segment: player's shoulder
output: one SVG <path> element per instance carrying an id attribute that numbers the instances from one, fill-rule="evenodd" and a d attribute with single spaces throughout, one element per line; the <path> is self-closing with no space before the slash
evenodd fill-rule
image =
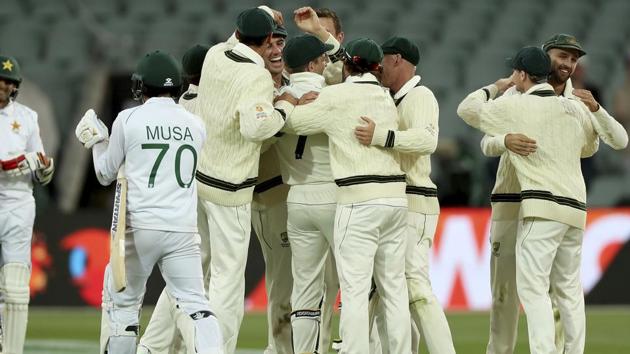
<path id="1" fill-rule="evenodd" d="M 408 92 L 406 96 L 411 98 L 414 99 L 425 99 L 436 100 L 435 96 L 432 90 L 428 87 L 423 85 L 419 85 L 414 87 Z"/>
<path id="2" fill-rule="evenodd" d="M 37 112 L 25 105 L 15 101 L 13 101 L 12 104 L 14 108 L 13 108 L 16 115 L 24 119 L 33 120 L 31 121 L 37 122 Z"/>
<path id="3" fill-rule="evenodd" d="M 119 112 L 117 116 L 115 121 L 118 121 L 122 123 L 128 123 L 130 119 L 140 111 L 142 107 L 142 105 L 138 105 L 138 106 L 131 107 L 123 110 Z"/>

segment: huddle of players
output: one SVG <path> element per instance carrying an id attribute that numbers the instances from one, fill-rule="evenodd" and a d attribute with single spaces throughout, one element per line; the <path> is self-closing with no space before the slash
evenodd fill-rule
<path id="1" fill-rule="evenodd" d="M 172 171 L 192 208 L 185 209 L 190 228 L 178 229 L 164 221 L 152 234 L 147 222 L 130 218 L 130 237 L 145 240 L 181 237 L 172 250 L 187 250 L 183 256 L 167 252 L 147 257 L 137 244 L 126 264 L 128 274 L 137 274 L 134 284 L 118 295 L 108 288 L 109 273 L 105 279 L 102 352 L 121 353 L 134 352 L 138 329 L 137 320 L 148 269 L 158 262 L 167 283 L 137 353 L 168 353 L 181 334 L 188 353 L 234 353 L 243 313 L 244 271 L 252 223 L 265 254 L 269 311 L 269 345 L 265 353 L 327 353 L 330 337 L 330 315 L 339 285 L 342 298 L 339 351 L 343 353 L 417 353 L 420 332 L 431 353 L 455 353 L 448 324 L 430 286 L 428 260 L 439 213 L 438 193 L 430 177 L 430 154 L 436 150 L 438 133 L 438 103 L 415 73 L 419 58 L 418 47 L 405 38 L 394 37 L 380 46 L 368 39 L 357 39 L 341 47 L 338 27 L 329 33 L 311 8 L 295 10 L 295 22 L 305 34 L 285 41 L 281 14 L 263 6 L 239 14 L 235 33 L 229 40 L 209 48 L 197 47 L 189 55 L 203 68 L 179 103 L 204 122 L 205 128 L 191 125 L 193 146 L 181 144 L 174 157 L 163 153 L 178 166 Z M 486 132 L 482 145 L 485 154 L 502 157 L 493 194 L 492 267 L 493 305 L 489 353 L 513 352 L 518 311 L 517 293 L 528 317 L 531 352 L 553 353 L 555 332 L 549 290 L 558 307 L 565 333 L 564 352 L 581 353 L 584 347 L 584 309 L 579 277 L 580 251 L 585 219 L 585 191 L 578 160 L 596 152 L 599 138 L 616 149 L 627 146 L 627 133 L 586 91 L 571 91 L 569 77 L 583 51 L 573 37 L 558 34 L 540 48 L 528 47 L 518 52 L 512 63 L 514 75 L 469 94 L 457 111 L 467 123 Z M 124 160 L 129 181 L 129 214 L 139 212 L 133 202 L 133 160 L 143 158 L 125 132 L 119 135 L 120 154 L 115 160 L 94 148 L 95 167 L 102 183 L 110 183 Z M 175 72 L 152 83 L 146 74 L 137 93 L 155 108 L 161 94 L 171 97 Z M 107 143 L 108 135 L 94 116 L 86 114 L 78 130 L 94 130 L 94 138 L 86 146 Z M 198 183 L 180 176 L 181 149 L 190 149 L 194 158 L 186 160 Z M 145 124 L 142 109 L 123 111 L 116 121 L 128 126 L 135 119 Z M 135 177 L 144 186 L 148 174 L 157 187 L 160 175 L 153 172 Z M 202 278 L 209 301 L 199 299 Z M 199 228 L 201 255 L 192 239 Z M 341 83 L 326 86 L 324 77 L 341 79 Z M 511 94 L 495 97 L 514 84 Z M 163 100 L 164 111 L 176 109 Z M 164 207 L 179 205 L 172 197 Z M 160 58 L 153 67 L 172 60 Z M 162 118 L 167 122 L 180 124 L 175 118 Z M 109 144 L 114 143 L 115 122 Z M 190 273 L 185 281 L 178 272 Z"/>

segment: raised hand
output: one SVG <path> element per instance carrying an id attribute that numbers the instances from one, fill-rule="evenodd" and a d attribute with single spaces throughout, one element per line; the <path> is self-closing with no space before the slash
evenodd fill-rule
<path id="1" fill-rule="evenodd" d="M 597 102 L 592 94 L 589 90 L 581 89 L 574 89 L 573 94 L 581 100 L 588 108 L 591 112 L 595 112 L 600 109 L 599 108 L 600 106 L 598 102 Z"/>
<path id="2" fill-rule="evenodd" d="M 319 19 L 315 11 L 310 7 L 302 7 L 294 10 L 294 20 L 297 26 L 301 31 L 314 35 L 324 42 L 327 39 L 329 34 L 319 21 Z"/>

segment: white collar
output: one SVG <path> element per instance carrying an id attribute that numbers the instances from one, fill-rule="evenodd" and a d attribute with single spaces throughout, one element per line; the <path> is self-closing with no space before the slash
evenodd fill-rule
<path id="1" fill-rule="evenodd" d="M 263 58 L 261 56 L 248 46 L 241 43 L 237 43 L 232 50 L 232 51 L 251 60 L 256 64 L 262 67 L 264 67 L 265 66 Z"/>
<path id="2" fill-rule="evenodd" d="M 405 83 L 393 97 L 395 100 L 400 98 L 404 96 L 415 87 L 420 82 L 421 78 L 419 75 L 415 75 Z"/>
<path id="3" fill-rule="evenodd" d="M 8 104 L 4 108 L 0 109 L 0 115 L 2 115 L 11 116 L 13 113 L 15 109 L 15 107 L 13 99 L 10 99 Z"/>
<path id="4" fill-rule="evenodd" d="M 176 103 L 172 97 L 151 97 L 142 104 L 154 103 L 167 104 L 173 103 L 174 104 Z"/>
<path id="5" fill-rule="evenodd" d="M 368 72 L 361 75 L 356 75 L 348 76 L 345 81 L 345 82 L 349 83 L 370 82 L 374 82 L 380 85 L 380 83 L 376 77 L 372 74 Z"/>
<path id="6" fill-rule="evenodd" d="M 325 84 L 325 78 L 321 75 L 316 73 L 310 72 L 302 72 L 298 73 L 292 74 L 289 77 L 290 83 L 291 85 L 296 84 L 303 83 L 307 83 L 312 85 L 319 89 L 323 88 Z"/>
<path id="7" fill-rule="evenodd" d="M 573 92 L 573 87 L 571 79 L 570 78 L 566 81 L 565 86 L 565 87 L 562 94 L 565 97 L 570 98 L 574 97 Z"/>
<path id="8" fill-rule="evenodd" d="M 549 90 L 554 91 L 552 86 L 550 84 L 546 83 L 540 83 L 542 84 L 537 84 L 531 87 L 524 93 L 526 94 L 530 94 L 535 91 L 545 90 Z"/>

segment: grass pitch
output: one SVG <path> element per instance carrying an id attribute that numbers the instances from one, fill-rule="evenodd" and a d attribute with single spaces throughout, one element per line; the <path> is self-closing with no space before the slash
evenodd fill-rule
<path id="1" fill-rule="evenodd" d="M 92 308 L 53 308 L 31 307 L 29 315 L 26 349 L 26 354 L 89 353 L 97 353 L 100 321 L 100 311 Z M 587 311 L 587 326 L 586 353 L 609 354 L 630 353 L 630 307 L 589 307 Z M 447 314 L 457 353 L 463 354 L 484 353 L 488 335 L 488 314 L 484 312 L 453 312 Z M 261 353 L 266 344 L 267 335 L 265 314 L 257 313 L 248 313 L 245 317 L 240 334 L 238 344 L 242 354 Z M 519 325 L 519 337 L 515 353 L 529 353 L 525 318 L 522 314 Z M 141 324 L 145 326 L 151 314 L 151 307 L 143 311 Z M 421 343 L 421 353 L 428 353 Z M 335 320 L 335 334 L 338 316 Z"/>

